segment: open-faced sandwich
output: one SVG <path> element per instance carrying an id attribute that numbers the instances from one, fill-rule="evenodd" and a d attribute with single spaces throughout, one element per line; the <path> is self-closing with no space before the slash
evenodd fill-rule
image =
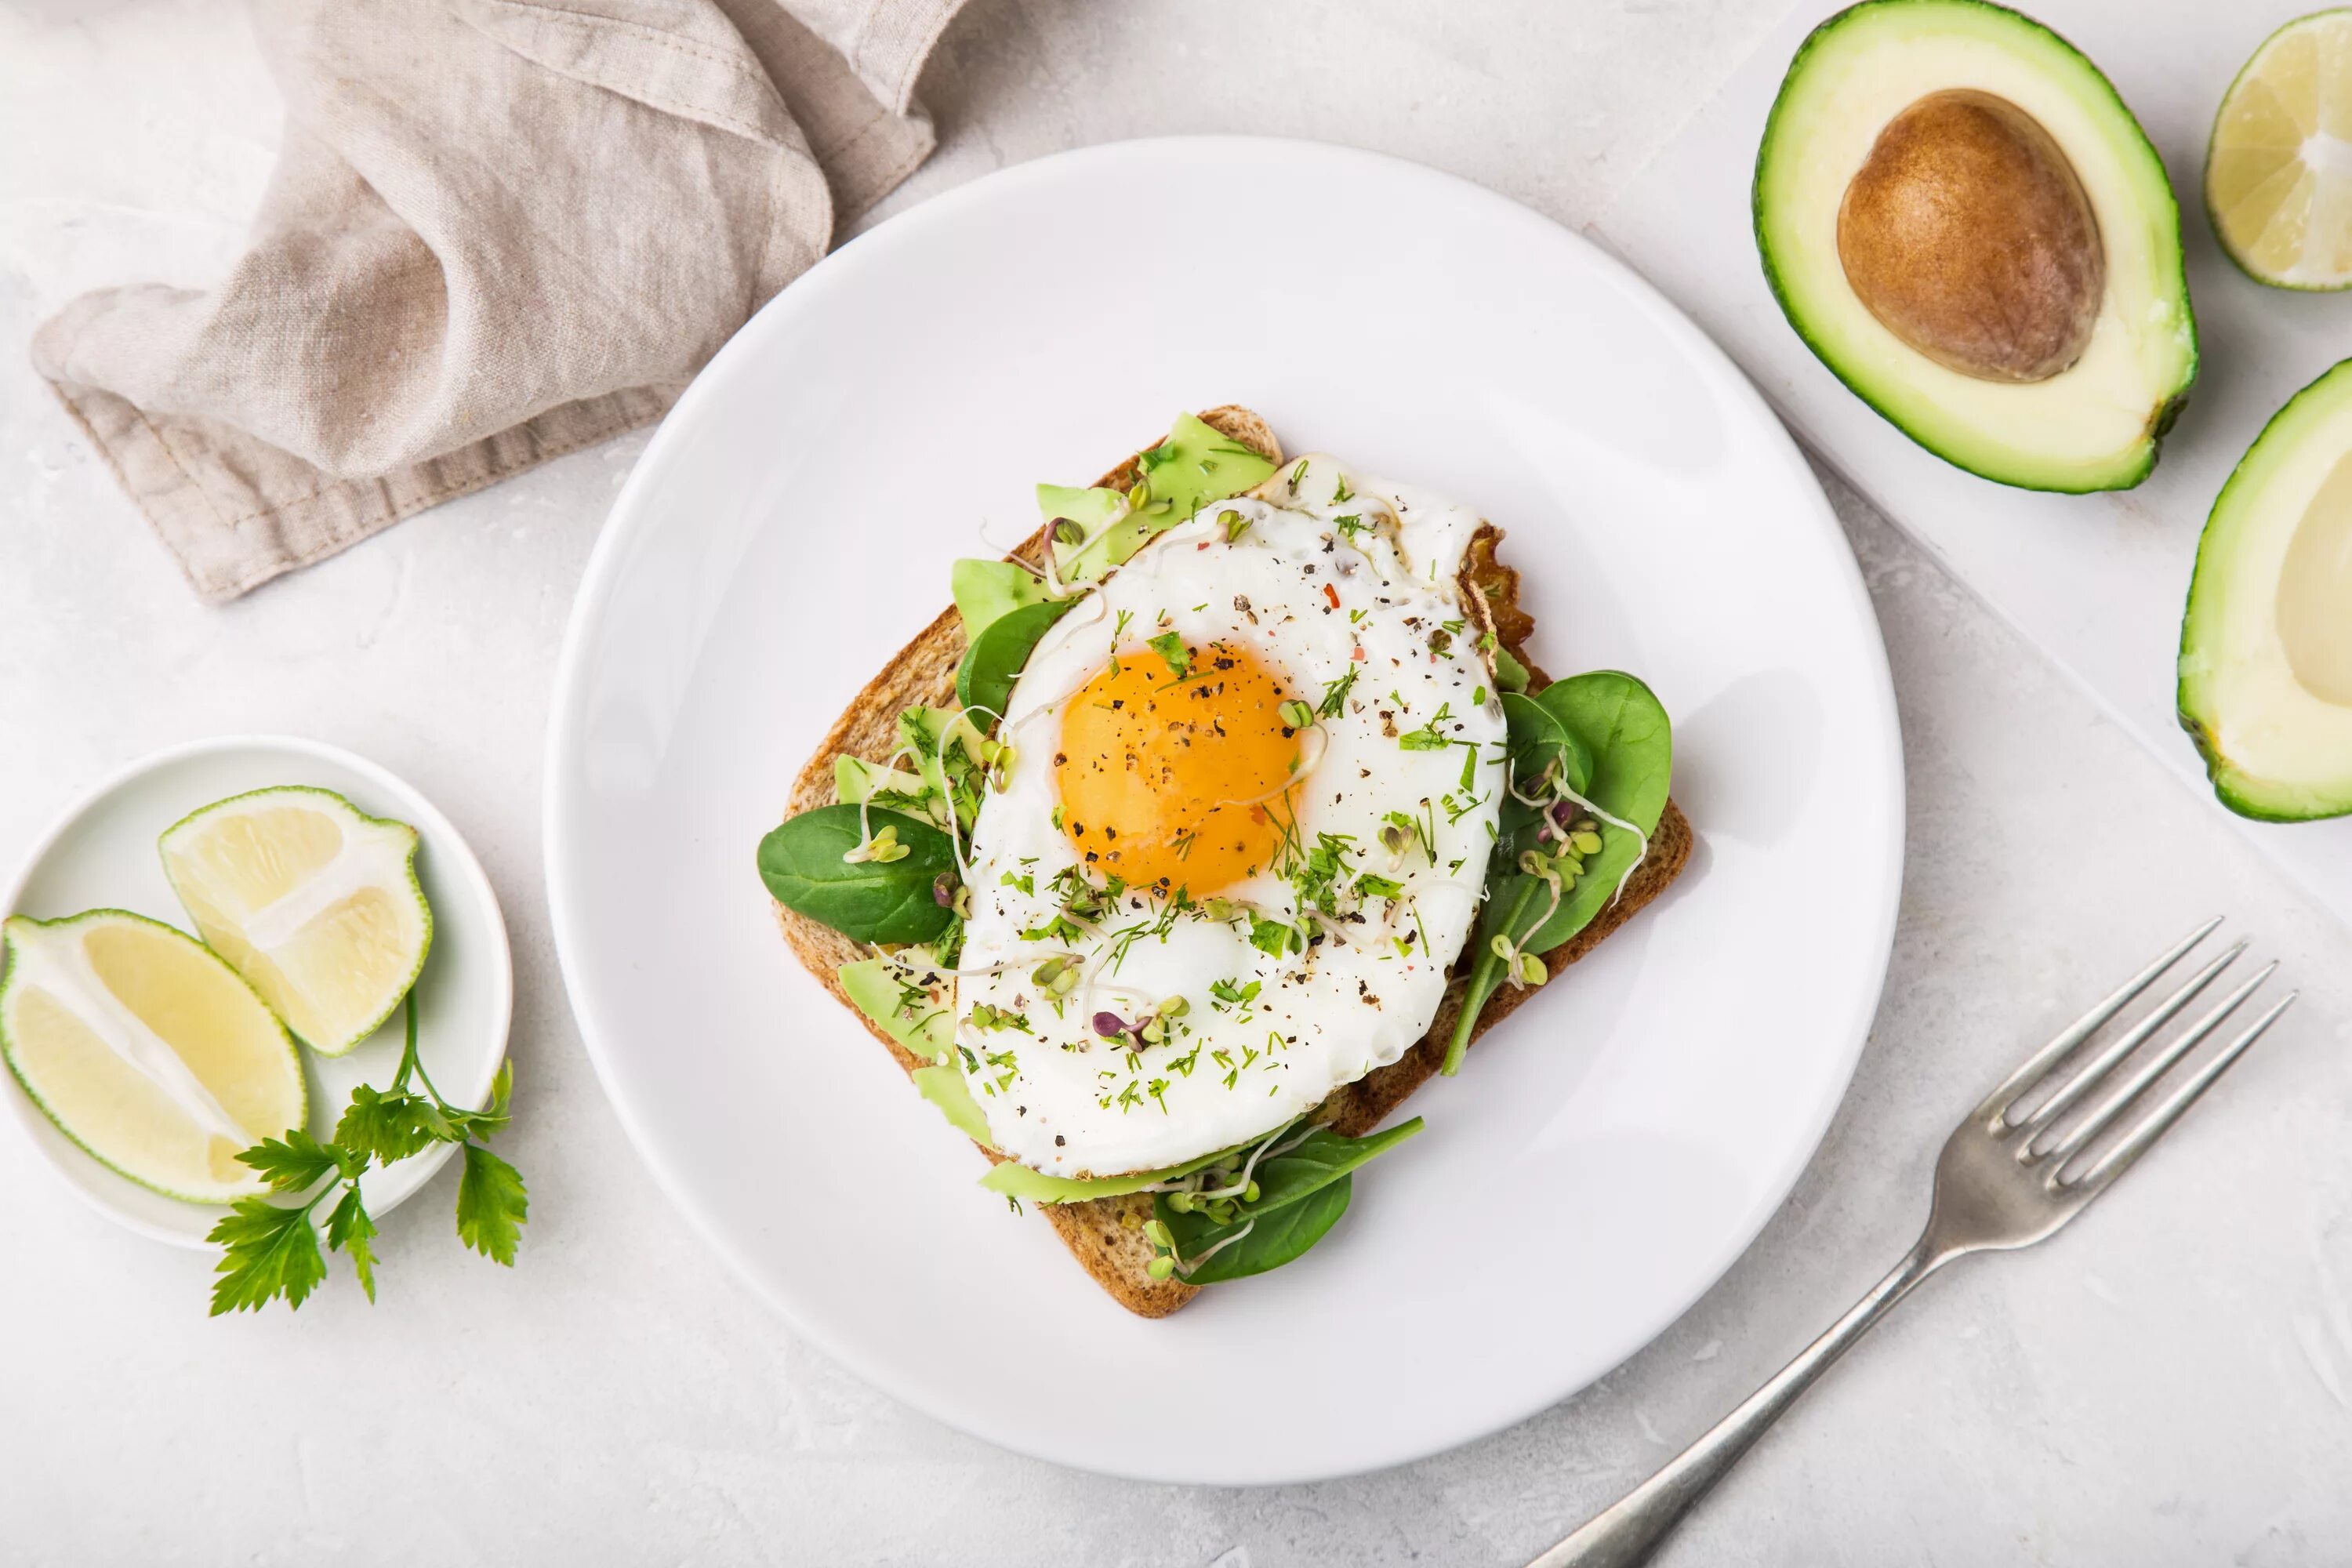
<path id="1" fill-rule="evenodd" d="M 1671 882 L 1689 853 L 1690 828 L 1669 801 L 1670 723 L 1648 687 L 1617 671 L 1549 680 L 1530 661 L 1516 574 L 1495 560 L 1500 531 L 1460 506 L 1317 454 L 1286 460 L 1261 417 L 1233 406 L 1188 416 L 1090 489 L 1039 486 L 1045 525 L 1009 559 L 955 563 L 954 603 L 860 691 L 795 784 L 789 817 L 761 842 L 758 865 L 799 959 L 887 1043 L 923 1094 L 991 1156 L 984 1186 L 1042 1209 L 1095 1279 L 1134 1312 L 1163 1316 L 1207 1284 L 1265 1271 L 1303 1255 L 1346 1211 L 1354 1169 L 1419 1131 L 1420 1120 L 1373 1131 L 1423 1079 L 1457 1069 L 1466 1046 Z"/>

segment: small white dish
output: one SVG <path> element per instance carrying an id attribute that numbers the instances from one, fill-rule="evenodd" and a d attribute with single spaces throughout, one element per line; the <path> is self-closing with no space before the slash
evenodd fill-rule
<path id="1" fill-rule="evenodd" d="M 0 910 L 47 920 L 98 908 L 121 908 L 190 931 L 193 926 L 164 877 L 155 843 L 163 831 L 199 806 L 244 792 L 283 784 L 315 785 L 342 794 L 364 813 L 410 823 L 422 836 L 417 871 L 436 920 L 432 947 L 416 987 L 420 1058 L 436 1086 L 454 1104 L 482 1105 L 505 1052 L 513 999 L 511 956 L 500 910 L 486 873 L 454 826 L 415 788 L 373 762 L 320 742 L 283 736 L 236 736 L 190 742 L 143 757 L 85 794 L 34 846 L 0 900 Z M 0 1070 L 0 1103 L 68 1186 L 102 1214 L 142 1236 L 197 1249 L 226 1207 L 172 1199 L 126 1179 L 77 1147 L 33 1104 L 13 1075 Z M 331 1060 L 303 1048 L 313 1135 L 327 1138 L 357 1084 L 387 1085 L 397 1068 L 404 1045 L 404 1011 L 396 1010 L 384 1026 L 348 1055 Z M 406 1161 L 368 1172 L 361 1183 L 365 1203 L 378 1219 L 427 1182 L 456 1147 L 437 1144 Z"/>
<path id="2" fill-rule="evenodd" d="M 1391 158 L 1299 142 L 1201 137 L 1098 147 L 1009 169 L 925 204 L 843 247 L 768 305 L 712 362 L 658 430 L 613 509 L 578 595 L 551 704 L 545 834 L 551 917 L 569 994 L 600 1079 L 652 1172 L 719 1252 L 824 1352 L 915 1406 L 1005 1446 L 1075 1466 L 1156 1480 L 1234 1485 L 1303 1480 L 1399 1464 L 1508 1426 L 1603 1374 L 1682 1313 L 1751 1241 L 1793 1185 L 1843 1094 L 1875 1007 L 1893 931 L 1904 842 L 1901 751 L 1886 658 L 1853 556 L 1805 461 L 1739 372 L 1656 292 L 1585 240 L 1491 191 Z M 854 691 L 948 601 L 949 563 L 1033 527 L 1035 480 L 1085 481 L 1192 407 L 1247 403 L 1297 451 L 1319 449 L 1472 505 L 1507 531 L 1547 668 L 1638 671 L 1675 717 L 1675 790 L 1701 841 L 1681 884 L 1410 1101 L 1430 1131 L 1362 1176 L 1349 1216 L 1308 1258 L 1149 1323 L 1118 1309 L 1033 1215 L 1017 1216 L 975 1184 L 985 1166 L 785 948 L 753 864 L 796 773 Z"/>

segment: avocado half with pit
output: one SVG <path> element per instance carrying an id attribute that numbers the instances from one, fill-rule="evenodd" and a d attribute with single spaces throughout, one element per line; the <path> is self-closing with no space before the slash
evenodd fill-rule
<path id="1" fill-rule="evenodd" d="M 2183 268 L 2178 206 L 2162 163 L 2109 81 L 2064 39 L 2018 13 L 1978 0 L 1865 0 L 1822 23 L 1793 58 L 1766 126 L 1752 190 L 1755 230 L 1767 279 L 1796 332 L 1851 390 L 1929 451 L 1970 472 L 2021 488 L 2073 492 L 2127 488 L 2145 479 L 2197 373 L 2198 345 Z"/>
<path id="2" fill-rule="evenodd" d="M 2182 630 L 2178 699 L 2179 717 L 2204 756 L 2217 794 L 2226 805 L 2249 817 L 2289 821 L 2352 814 L 2352 361 L 2346 361 L 2297 395 L 2273 417 L 2237 467 L 2217 500 L 2200 542 Z"/>

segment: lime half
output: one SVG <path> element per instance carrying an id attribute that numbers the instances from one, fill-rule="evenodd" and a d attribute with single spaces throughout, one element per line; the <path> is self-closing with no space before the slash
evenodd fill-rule
<path id="1" fill-rule="evenodd" d="M 365 816 L 341 795 L 322 789 L 288 786 L 247 793 L 200 809 L 164 832 L 159 845 L 166 875 L 205 941 L 236 971 L 302 1040 L 324 1057 L 345 1055 L 383 1022 L 415 982 L 429 950 L 433 920 L 414 869 L 419 837 L 413 826 Z"/>
<path id="2" fill-rule="evenodd" d="M 265 1190 L 257 1173 L 235 1160 L 237 1152 L 306 1122 L 304 1078 L 291 1038 L 254 992 L 217 956 L 179 931 L 129 912 L 101 910 L 48 923 L 16 917 L 5 921 L 5 976 L 0 980 L 0 1053 L 32 1099 L 69 1138 L 117 1172 L 170 1196 L 194 1202 L 222 1202 Z"/>
<path id="3" fill-rule="evenodd" d="M 2263 44 L 2229 89 L 2217 115 L 2205 174 L 2206 203 L 2218 240 L 2232 260 L 2258 282 L 2287 289 L 2328 290 L 2352 287 L 2352 9 L 2318 12 L 2285 25 Z"/>

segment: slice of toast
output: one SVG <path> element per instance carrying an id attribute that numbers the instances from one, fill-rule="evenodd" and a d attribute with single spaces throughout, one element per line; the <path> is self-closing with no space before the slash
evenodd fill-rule
<path id="1" fill-rule="evenodd" d="M 856 697 L 796 779 L 787 804 L 787 816 L 835 803 L 835 761 L 841 755 L 880 758 L 895 751 L 897 717 L 908 705 L 951 706 L 957 668 L 966 647 L 960 616 L 950 606 L 914 637 Z M 1175 1279 L 1155 1280 L 1146 1272 L 1155 1251 L 1139 1228 L 1152 1212 L 1149 1194 L 1075 1204 L 1040 1205 L 1066 1244 L 1096 1280 L 1123 1306 L 1142 1317 L 1161 1317 L 1183 1306 L 1200 1289 Z M 1466 951 L 1428 1033 L 1401 1058 L 1338 1090 L 1326 1100 L 1322 1114 L 1338 1131 L 1353 1136 L 1371 1130 L 1440 1068 L 1461 1006 Z M 1552 974 L 1586 954 L 1664 889 L 1685 865 L 1693 843 L 1690 824 L 1669 801 L 1646 858 L 1619 899 L 1570 942 L 1541 956 Z M 1534 624 L 1517 604 L 1517 574 L 1495 559 L 1502 531 L 1484 523 L 1470 549 L 1460 581 L 1465 607 L 1483 630 L 1491 629 L 1540 685 L 1544 679 L 1524 651 Z M 778 904 L 775 909 L 784 937 L 803 965 L 887 1047 L 908 1073 L 923 1064 L 857 1012 L 836 977 L 841 965 L 870 955 L 863 945 Z M 1266 421 L 1249 409 L 1228 405 L 1202 413 L 1203 422 L 1279 465 L 1282 452 Z M 1539 989 L 1507 986 L 1488 1000 L 1474 1029 L 1473 1044 Z M 1139 452 L 1096 482 L 1104 488 L 1128 489 L 1140 477 Z M 1033 567 L 1042 563 L 1047 541 L 1042 527 L 1012 553 Z"/>

